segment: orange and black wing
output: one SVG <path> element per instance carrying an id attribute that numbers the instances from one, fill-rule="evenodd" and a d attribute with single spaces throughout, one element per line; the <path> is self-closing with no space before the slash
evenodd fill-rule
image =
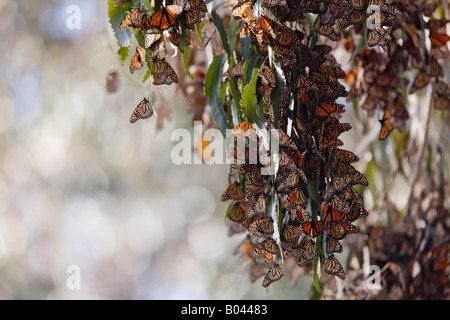
<path id="1" fill-rule="evenodd" d="M 166 30 L 174 26 L 176 23 L 178 15 L 180 15 L 182 11 L 181 7 L 177 5 L 171 5 L 164 7 L 155 13 L 148 19 L 147 26 L 149 28 L 155 28 L 161 30 Z"/>
<path id="2" fill-rule="evenodd" d="M 244 196 L 244 194 L 241 186 L 238 182 L 234 182 L 236 183 L 231 184 L 222 195 L 221 199 L 222 201 L 233 200 L 239 200 L 243 198 Z"/>
<path id="3" fill-rule="evenodd" d="M 154 111 L 151 105 L 149 100 L 145 97 L 138 105 L 133 112 L 130 118 L 130 122 L 133 123 L 139 120 L 140 119 L 145 119 L 149 118 L 153 115 Z"/>
<path id="4" fill-rule="evenodd" d="M 145 49 L 141 48 L 142 47 L 137 47 L 135 52 L 131 60 L 130 65 L 130 73 L 134 73 L 134 71 L 139 70 L 143 65 L 145 61 L 145 56 L 146 52 Z"/>
<path id="5" fill-rule="evenodd" d="M 312 238 L 317 237 L 324 228 L 325 227 L 322 221 L 307 221 L 309 222 L 305 222 L 302 227 L 302 230 Z"/>
<path id="6" fill-rule="evenodd" d="M 262 285 L 266 288 L 267 287 L 272 283 L 279 280 L 283 277 L 283 271 L 281 267 L 277 264 L 274 264 L 269 270 L 264 277 Z"/>
<path id="7" fill-rule="evenodd" d="M 143 18 L 144 16 L 142 12 L 137 8 L 135 9 L 134 9 L 129 13 L 127 15 L 124 20 L 123 20 L 119 26 L 120 31 L 121 30 L 125 30 L 129 28 L 130 27 L 138 29 L 141 28 L 142 23 L 144 19 Z"/>
<path id="8" fill-rule="evenodd" d="M 178 83 L 178 78 L 174 70 L 171 66 L 166 60 L 165 62 L 165 58 L 161 59 L 156 58 L 153 62 L 152 70 L 153 84 L 158 85 L 166 84 L 169 85 L 173 83 Z"/>
<path id="9" fill-rule="evenodd" d="M 342 265 L 336 257 L 332 254 L 328 256 L 328 258 L 325 263 L 324 271 L 330 275 L 334 275 L 341 279 L 345 279 L 345 273 L 344 269 Z"/>
<path id="10" fill-rule="evenodd" d="M 386 139 L 389 135 L 391 131 L 392 133 L 393 128 L 389 118 L 389 114 L 388 111 L 385 111 L 382 119 L 378 121 L 381 123 L 381 126 L 379 134 L 379 139 L 382 140 Z"/>

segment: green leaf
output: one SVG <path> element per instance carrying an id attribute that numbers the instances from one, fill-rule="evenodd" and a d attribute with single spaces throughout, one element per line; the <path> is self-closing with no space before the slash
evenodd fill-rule
<path id="1" fill-rule="evenodd" d="M 188 76 L 192 79 L 193 79 L 193 77 L 189 70 L 189 46 L 185 46 L 183 49 L 183 62 L 185 71 Z"/>
<path id="2" fill-rule="evenodd" d="M 261 62 L 259 59 L 260 58 L 259 54 L 255 54 L 250 57 L 250 58 L 245 60 L 243 72 L 243 78 L 242 87 L 244 88 L 252 79 L 253 73 L 255 68 L 259 69 Z"/>
<path id="3" fill-rule="evenodd" d="M 242 114 L 240 109 L 241 93 L 238 87 L 236 80 L 232 79 L 230 79 L 228 83 L 229 83 L 229 87 L 233 98 L 234 106 L 236 113 L 236 115 L 233 114 L 233 116 L 237 116 L 237 120 L 239 120 L 239 124 L 243 119 Z"/>
<path id="4" fill-rule="evenodd" d="M 214 20 L 214 23 L 219 33 L 222 43 L 223 47 L 229 58 L 229 60 L 232 55 L 232 51 L 231 53 L 229 44 L 228 40 L 228 37 L 222 22 L 222 20 L 218 14 L 214 11 L 212 11 L 212 15 Z"/>
<path id="5" fill-rule="evenodd" d="M 225 220 L 228 218 L 229 213 L 232 209 L 237 201 L 236 200 L 232 200 L 229 205 L 226 211 Z"/>
<path id="6" fill-rule="evenodd" d="M 140 3 L 145 7 L 151 12 L 153 12 L 153 8 L 151 4 L 151 0 L 140 0 Z"/>
<path id="7" fill-rule="evenodd" d="M 231 109 L 232 121 L 233 125 L 236 126 L 243 121 L 241 112 L 240 111 L 237 107 L 234 99 L 233 99 L 230 104 L 231 104 L 230 109 Z"/>
<path id="8" fill-rule="evenodd" d="M 121 60 L 122 64 L 123 66 L 125 61 L 129 53 L 129 47 L 122 47 L 119 42 L 118 44 L 119 46 L 118 54 Z"/>
<path id="9" fill-rule="evenodd" d="M 258 68 L 254 68 L 252 74 L 252 80 L 244 87 L 242 101 L 242 106 L 244 110 L 245 115 L 247 119 L 251 123 L 255 123 L 259 125 L 262 123 L 259 118 L 259 114 L 257 109 L 260 107 L 256 103 L 256 85 L 258 78 Z"/>
<path id="10" fill-rule="evenodd" d="M 114 4 L 114 0 L 108 0 L 108 11 L 109 21 L 112 28 L 115 36 L 118 42 L 121 47 L 126 47 L 130 46 L 131 42 L 132 34 L 131 30 L 128 29 L 124 30 L 120 30 L 119 27 L 126 15 L 126 11 L 130 9 L 133 3 L 127 3 L 117 6 Z"/>
<path id="11" fill-rule="evenodd" d="M 325 261 L 324 256 L 322 245 L 323 235 L 323 233 L 317 237 L 316 241 L 315 252 L 313 268 L 314 268 L 313 281 L 314 286 L 319 293 L 326 299 L 326 297 L 322 290 L 320 286 L 318 273 L 319 274 L 318 266 L 319 256 L 321 259 L 321 261 Z M 321 262 L 321 267 L 320 274 L 322 274 L 323 270 L 323 265 Z"/>
<path id="12" fill-rule="evenodd" d="M 252 37 L 248 36 L 240 39 L 242 55 L 243 59 L 246 60 L 248 59 L 251 53 L 251 42 L 250 44 L 251 38 Z"/>
<path id="13" fill-rule="evenodd" d="M 355 49 L 350 58 L 348 62 L 348 64 L 350 64 L 359 52 L 365 48 L 366 48 L 366 37 L 363 39 L 362 39 L 358 46 Z"/>
<path id="14" fill-rule="evenodd" d="M 230 52 L 235 52 L 236 43 L 237 33 L 239 25 L 239 20 L 232 19 L 229 24 L 228 33 L 229 42 L 229 46 Z"/>
<path id="15" fill-rule="evenodd" d="M 195 24 L 195 26 L 196 32 L 200 40 L 200 42 L 203 42 L 203 38 L 202 29 L 201 23 L 199 23 Z"/>
<path id="16" fill-rule="evenodd" d="M 151 67 L 149 66 L 148 65 L 147 70 L 143 78 L 142 82 L 144 83 L 151 75 Z"/>
<path id="17" fill-rule="evenodd" d="M 223 102 L 220 96 L 221 90 L 222 69 L 225 61 L 224 53 L 214 57 L 212 62 L 208 69 L 206 76 L 204 90 L 209 99 L 209 103 L 211 107 L 211 111 L 214 121 L 224 137 L 226 136 L 226 129 L 231 129 L 232 125 L 228 122 L 226 113 L 223 108 Z"/>

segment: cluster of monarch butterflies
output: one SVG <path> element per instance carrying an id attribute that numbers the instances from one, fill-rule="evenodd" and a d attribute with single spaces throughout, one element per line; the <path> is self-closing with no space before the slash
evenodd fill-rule
<path id="1" fill-rule="evenodd" d="M 246 237 L 236 250 L 250 265 L 250 275 L 252 282 L 263 276 L 262 285 L 267 287 L 284 276 L 284 260 L 294 257 L 300 267 L 309 266 L 316 257 L 324 273 L 345 279 L 345 270 L 335 254 L 342 252 L 342 240 L 349 234 L 358 232 L 355 221 L 367 215 L 362 196 L 355 190 L 354 185 L 368 186 L 368 179 L 351 165 L 359 160 L 355 153 L 341 148 L 343 143 L 338 136 L 351 129 L 350 124 L 339 122 L 345 106 L 335 102 L 340 97 L 345 97 L 348 93 L 340 82 L 346 75 L 332 55 L 330 46 L 312 44 L 312 36 L 299 28 L 292 28 L 293 23 L 302 23 L 305 18 L 300 12 L 328 12 L 316 1 L 305 1 L 263 0 L 260 9 L 255 1 L 242 1 L 233 6 L 232 13 L 234 18 L 243 20 L 240 32 L 241 37 L 251 36 L 251 43 L 258 47 L 261 56 L 267 56 L 270 48 L 273 56 L 262 60 L 258 70 L 257 97 L 264 108 L 264 129 L 272 129 L 276 124 L 279 147 L 276 161 L 255 133 L 260 126 L 245 120 L 233 129 L 235 138 L 244 139 L 245 144 L 235 144 L 229 155 L 236 162 L 230 165 L 230 183 L 222 196 L 222 201 L 231 201 L 227 211 L 227 217 L 232 223 L 232 232 L 246 232 Z M 223 73 L 225 81 L 233 80 L 242 81 L 245 61 L 240 61 Z M 271 161 L 277 162 L 278 170 L 274 175 L 261 174 Z M 257 164 L 251 161 L 252 150 L 242 149 L 242 145 L 255 146 L 259 156 Z M 280 98 L 271 94 L 280 86 L 281 78 L 285 79 Z M 334 8 L 338 5 L 331 1 L 325 2 Z M 278 108 L 273 107 L 278 98 Z M 316 21 L 315 30 L 321 24 Z"/>
<path id="2" fill-rule="evenodd" d="M 407 95 L 416 93 L 432 84 L 434 88 L 431 98 L 437 110 L 450 110 L 450 87 L 444 79 L 443 65 L 449 58 L 447 43 L 450 39 L 446 31 L 446 27 L 450 20 L 441 17 L 438 12 L 439 1 L 433 2 L 397 0 L 393 3 L 402 14 L 400 19 L 391 20 L 392 26 L 386 36 L 392 40 L 386 43 L 385 49 L 389 49 L 387 55 L 373 50 L 363 50 L 354 58 L 354 64 L 349 83 L 352 87 L 348 98 L 358 97 L 367 94 L 360 106 L 373 116 L 377 111 L 384 116 L 380 119 L 381 127 L 379 138 L 383 141 L 395 127 L 401 130 L 405 127 L 405 121 L 409 119 Z M 413 78 L 410 82 L 406 73 L 413 69 Z M 387 13 L 385 19 L 390 20 Z M 350 52 L 354 49 L 350 46 Z M 359 78 L 355 75 L 359 74 Z"/>
<path id="3" fill-rule="evenodd" d="M 139 30 L 145 33 L 144 37 L 145 43 L 144 48 L 138 46 L 131 59 L 129 69 L 131 74 L 140 69 L 147 63 L 151 71 L 153 85 L 169 85 L 173 83 L 178 83 L 178 77 L 175 71 L 166 59 L 159 56 L 166 53 L 166 42 L 168 41 L 173 45 L 181 49 L 180 44 L 180 34 L 182 25 L 189 30 L 193 30 L 196 23 L 199 23 L 205 16 L 207 9 L 204 0 L 176 0 L 172 5 L 163 5 L 150 16 L 138 6 L 134 7 L 125 17 L 119 27 L 120 30 L 125 30 L 129 28 Z M 133 112 L 130 118 L 130 122 L 133 123 L 140 119 L 145 119 L 152 116 L 154 112 L 148 99 L 144 98 L 138 105 Z M 120 5 L 126 1 L 115 0 L 115 5 Z"/>
<path id="4" fill-rule="evenodd" d="M 386 88 L 398 88 L 407 84 L 402 75 L 405 51 L 420 48 L 420 43 L 413 39 L 391 49 L 391 45 L 396 39 L 392 26 L 403 21 L 400 12 L 385 0 L 241 0 L 231 2 L 231 17 L 240 21 L 237 42 L 248 38 L 252 49 L 251 56 L 244 60 L 242 53 L 235 56 L 238 61 L 223 73 L 222 82 L 234 81 L 239 82 L 248 81 L 250 60 L 258 76 L 255 95 L 257 105 L 262 106 L 257 125 L 245 119 L 234 128 L 235 139 L 244 141 L 244 148 L 235 145 L 227 154 L 232 158 L 245 161 L 232 163 L 229 172 L 230 183 L 222 196 L 222 201 L 231 201 L 226 216 L 231 223 L 229 232 L 246 232 L 246 237 L 236 250 L 251 266 L 251 281 L 263 277 L 262 286 L 267 287 L 284 276 L 284 260 L 295 258 L 299 267 L 317 266 L 325 273 L 344 279 L 346 270 L 335 255 L 343 251 L 342 242 L 347 235 L 359 232 L 355 222 L 369 213 L 364 208 L 363 197 L 355 190 L 356 185 L 368 186 L 368 179 L 352 165 L 359 160 L 355 154 L 342 148 L 343 142 L 338 137 L 351 129 L 351 125 L 340 121 L 345 106 L 335 101 L 350 94 L 340 82 L 348 76 L 334 58 L 331 47 L 318 41 L 321 35 L 335 42 L 343 34 L 348 34 L 348 27 L 357 32 L 367 22 L 368 8 L 376 5 L 380 10 L 374 21 L 378 26 L 365 31 L 365 38 L 369 47 L 380 47 L 384 51 L 364 50 L 353 60 L 366 66 L 378 63 L 368 57 L 375 56 L 391 62 L 381 71 L 376 67 L 375 77 L 365 79 L 364 84 L 369 86 L 367 97 L 363 107 L 371 113 L 378 105 L 383 112 L 379 139 L 386 139 L 393 128 L 389 116 L 408 118 L 400 94 L 386 94 Z M 130 28 L 145 33 L 145 46 L 137 48 L 130 65 L 131 74 L 148 62 L 155 85 L 177 83 L 179 78 L 164 57 L 167 42 L 181 49 L 180 43 L 190 43 L 189 34 L 204 20 L 208 20 L 203 26 L 215 31 L 214 24 L 206 17 L 207 9 L 204 0 L 175 0 L 170 3 L 164 3 L 151 14 L 138 5 L 129 12 L 119 27 L 123 30 Z M 434 64 L 424 68 L 428 76 L 436 79 L 436 99 L 447 108 L 449 89 L 444 80 L 438 61 L 443 55 L 427 55 L 425 60 Z M 441 30 L 446 21 L 437 24 L 429 20 L 426 24 L 433 47 L 442 48 L 449 39 Z M 258 135 L 259 129 L 276 129 L 279 148 L 275 155 L 268 150 L 266 141 Z M 132 114 L 130 122 L 150 117 L 153 113 L 149 100 L 144 98 Z M 426 85 L 426 77 L 419 73 L 412 92 Z M 230 106 L 234 96 L 224 92 L 224 106 Z M 251 160 L 253 151 L 248 146 L 255 146 L 259 157 L 256 162 Z M 272 164 L 276 167 L 275 174 L 263 174 Z M 243 110 L 242 101 L 234 101 L 234 105 Z M 117 6 L 129 1 L 114 0 Z M 204 37 L 203 45 L 207 45 L 210 37 Z M 336 21 L 340 21 L 340 31 Z"/>

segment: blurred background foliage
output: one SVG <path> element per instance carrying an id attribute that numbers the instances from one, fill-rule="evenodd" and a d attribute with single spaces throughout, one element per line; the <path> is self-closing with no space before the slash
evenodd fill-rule
<path id="1" fill-rule="evenodd" d="M 195 80 L 184 79 L 180 54 L 171 60 L 178 67 L 181 85 L 154 88 L 157 102 L 155 109 L 164 121 L 154 118 L 131 125 L 128 120 L 135 107 L 149 91 L 148 85 L 141 83 L 145 70 L 138 70 L 132 77 L 128 72 L 129 56 L 123 67 L 117 55 L 118 46 L 109 26 L 106 0 L 37 1 L 0 0 L 1 56 L 2 76 L 0 80 L 0 299 L 308 299 L 314 292 L 310 273 L 298 269 L 267 289 L 261 287 L 260 281 L 250 283 L 248 269 L 241 266 L 241 258 L 232 253 L 243 237 L 239 235 L 230 236 L 224 218 L 227 205 L 219 200 L 227 184 L 228 165 L 173 165 L 171 159 L 171 132 L 177 128 L 186 128 L 193 133 L 193 114 L 185 93 L 197 89 Z M 346 280 L 329 279 L 324 292 L 330 298 L 368 298 L 376 296 L 387 298 L 428 297 L 439 288 L 439 298 L 449 297 L 449 158 L 450 143 L 449 112 L 431 110 L 426 98 L 432 93 L 430 87 L 407 100 L 410 119 L 406 131 L 394 130 L 387 141 L 378 141 L 379 122 L 348 101 L 342 121 L 351 123 L 353 130 L 342 135 L 343 144 L 362 159 L 354 166 L 369 178 L 370 186 L 361 189 L 369 216 L 358 223 L 360 233 L 346 237 L 344 251 L 340 256 L 348 275 Z M 363 286 L 362 263 L 377 264 L 382 270 L 383 289 L 372 292 Z M 81 290 L 71 290 L 66 287 L 67 269 L 71 264 L 81 267 Z M 70 30 L 66 25 L 68 7 L 74 4 L 81 8 L 81 28 Z M 333 52 L 346 69 L 350 54 L 338 44 Z M 117 72 L 117 91 L 106 88 L 109 72 Z M 444 279 L 434 279 L 436 267 L 443 268 Z M 206 72 L 207 60 L 200 64 Z M 445 69 L 448 84 L 448 60 Z"/>

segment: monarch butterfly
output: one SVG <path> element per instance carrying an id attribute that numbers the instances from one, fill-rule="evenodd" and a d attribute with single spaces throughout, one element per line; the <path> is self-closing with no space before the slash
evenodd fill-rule
<path id="1" fill-rule="evenodd" d="M 297 150 L 297 148 L 296 144 L 292 142 L 290 138 L 287 134 L 286 132 L 281 129 L 277 130 L 276 129 L 276 134 L 278 134 L 279 144 L 280 147 L 286 147 L 295 150 Z M 276 138 L 276 136 L 273 137 Z"/>
<path id="2" fill-rule="evenodd" d="M 342 17 L 341 22 L 340 24 L 342 28 L 346 29 L 348 26 L 353 25 L 357 25 L 363 22 L 364 20 L 364 11 L 362 10 L 351 10 L 346 14 Z"/>
<path id="3" fill-rule="evenodd" d="M 165 54 L 166 50 L 165 45 L 161 38 L 161 34 L 157 34 L 149 33 L 151 34 L 146 34 L 144 39 L 145 41 L 145 48 L 150 50 L 150 56 L 153 61 L 157 56 L 160 51 L 164 52 Z"/>
<path id="4" fill-rule="evenodd" d="M 295 209 L 302 206 L 306 205 L 307 201 L 307 200 L 303 192 L 303 191 L 298 188 L 296 188 L 292 191 L 291 191 L 284 204 L 286 209 L 288 210 Z"/>
<path id="5" fill-rule="evenodd" d="M 278 254 L 279 250 L 279 248 L 275 241 L 271 238 L 267 238 L 269 239 L 266 239 L 260 243 L 255 245 L 255 249 L 258 248 L 259 250 L 263 250 L 273 254 Z"/>
<path id="6" fill-rule="evenodd" d="M 446 97 L 448 96 L 441 95 L 437 95 L 436 97 L 433 96 L 434 101 L 434 105 L 437 109 L 442 110 L 450 109 L 450 98 Z"/>
<path id="7" fill-rule="evenodd" d="M 332 114 L 339 113 L 343 113 L 344 111 L 344 106 L 340 104 L 334 103 L 320 103 L 316 108 L 316 116 L 321 117 L 327 117 L 331 115 Z"/>
<path id="8" fill-rule="evenodd" d="M 322 205 L 324 218 L 324 221 L 328 222 L 333 221 L 341 221 L 343 218 L 341 212 L 331 207 L 329 203 L 324 202 Z"/>
<path id="9" fill-rule="evenodd" d="M 284 239 L 289 242 L 292 241 L 294 241 L 298 239 L 300 235 L 298 229 L 294 226 L 290 224 L 288 224 L 283 227 L 283 229 L 282 234 Z"/>
<path id="10" fill-rule="evenodd" d="M 351 205 L 347 199 L 343 198 L 342 195 L 338 194 L 334 194 L 331 199 L 331 203 L 332 207 L 339 211 L 339 212 L 346 213 L 351 211 Z"/>
<path id="11" fill-rule="evenodd" d="M 337 221 L 332 223 L 328 223 L 328 230 L 327 232 L 329 237 L 331 237 L 337 240 L 340 240 L 344 238 L 348 234 L 356 233 L 360 230 L 357 227 L 347 222 L 341 221 Z"/>
<path id="12" fill-rule="evenodd" d="M 230 80 L 231 79 L 235 79 L 239 78 L 243 76 L 244 64 L 244 62 L 239 62 L 233 66 L 226 71 L 223 75 L 225 78 L 225 82 Z"/>
<path id="13" fill-rule="evenodd" d="M 393 113 L 394 117 L 402 119 L 407 119 L 409 118 L 409 114 L 408 111 L 405 106 L 401 100 L 402 99 L 397 99 L 394 103 L 393 108 L 394 106 L 394 110 Z"/>
<path id="14" fill-rule="evenodd" d="M 379 140 L 383 140 L 386 139 L 393 130 L 389 117 L 389 114 L 387 110 L 386 110 L 383 115 L 383 118 L 380 120 L 379 121 L 381 125 L 380 131 L 379 134 Z"/>
<path id="15" fill-rule="evenodd" d="M 358 162 L 360 158 L 350 151 L 339 149 L 334 149 L 333 152 L 333 156 L 338 160 L 342 162 L 347 162 L 349 163 Z"/>
<path id="16" fill-rule="evenodd" d="M 190 3 L 189 0 L 174 0 L 173 3 L 173 5 L 177 5 L 181 7 L 183 11 L 191 10 L 191 8 L 192 8 Z"/>
<path id="17" fill-rule="evenodd" d="M 254 22 L 255 18 L 253 12 L 253 7 L 252 3 L 244 2 L 238 2 L 234 7 L 233 5 L 232 12 L 233 18 L 242 18 L 244 22 L 248 23 L 249 25 L 253 20 Z"/>
<path id="18" fill-rule="evenodd" d="M 156 58 L 153 62 L 152 71 L 153 80 L 153 84 L 158 85 L 165 84 L 169 85 L 172 83 L 178 83 L 178 78 L 175 72 L 169 63 L 165 61 L 165 58 L 161 59 Z"/>
<path id="19" fill-rule="evenodd" d="M 276 77 L 275 72 L 269 67 L 265 66 L 258 70 L 258 74 L 261 78 L 262 83 L 263 85 L 267 85 L 273 87 L 277 86 L 276 85 Z"/>
<path id="20" fill-rule="evenodd" d="M 149 100 L 145 97 L 138 105 L 133 112 L 130 118 L 130 122 L 133 123 L 139 120 L 140 119 L 145 119 L 149 118 L 153 115 L 154 111 L 151 105 Z"/>
<path id="21" fill-rule="evenodd" d="M 319 163 L 318 161 L 312 152 L 304 151 L 301 155 L 299 162 L 300 167 L 305 171 L 314 171 L 318 169 L 319 167 Z"/>
<path id="22" fill-rule="evenodd" d="M 269 243 L 265 243 L 266 240 L 260 243 L 255 245 L 254 250 L 254 254 L 255 258 L 262 256 L 264 256 L 264 261 L 266 265 L 270 265 L 274 262 L 276 261 L 277 255 L 277 251 L 278 247 L 275 242 L 271 239 L 273 243 L 267 244 Z M 269 249 L 271 251 L 269 251 L 265 249 Z M 275 248 L 273 248 L 274 244 Z M 273 252 L 274 250 L 275 249 L 275 252 Z"/>
<path id="23" fill-rule="evenodd" d="M 265 191 L 266 185 L 262 179 L 263 178 L 259 178 L 262 180 L 255 179 L 257 178 L 252 178 L 252 175 L 249 175 L 250 179 L 246 181 L 245 192 L 245 197 L 250 198 L 257 193 Z"/>
<path id="24" fill-rule="evenodd" d="M 234 183 L 230 185 L 222 195 L 221 199 L 222 201 L 233 200 L 239 200 L 243 198 L 244 196 L 241 185 L 240 186 L 239 182 L 234 182 Z"/>
<path id="25" fill-rule="evenodd" d="M 267 106 L 270 104 L 270 98 L 273 88 L 272 86 L 268 85 L 260 85 L 259 87 L 258 85 L 258 90 L 261 95 L 263 99 L 264 105 Z"/>
<path id="26" fill-rule="evenodd" d="M 297 185 L 298 185 L 300 175 L 293 171 L 287 168 L 280 168 L 279 172 L 276 177 L 275 183 L 277 190 L 277 192 L 282 193 Z"/>
<path id="27" fill-rule="evenodd" d="M 123 20 L 119 26 L 119 30 L 124 30 L 130 28 L 128 27 L 137 28 L 135 29 L 141 28 L 142 24 L 144 20 L 143 17 L 144 17 L 143 13 L 138 9 L 140 8 L 135 8 L 129 13 L 127 15 L 124 20 Z"/>
<path id="28" fill-rule="evenodd" d="M 323 35 L 327 37 L 331 40 L 336 41 L 338 40 L 338 35 L 336 31 L 335 31 L 333 27 L 335 19 L 334 15 L 329 11 L 326 11 L 319 14 L 314 24 L 314 30 L 318 33 Z"/>
<path id="29" fill-rule="evenodd" d="M 318 236 L 322 231 L 325 227 L 325 226 L 322 221 L 307 221 L 309 222 L 305 222 L 302 227 L 302 230 L 312 238 L 314 238 Z"/>
<path id="30" fill-rule="evenodd" d="M 132 57 L 130 64 L 129 71 L 130 69 L 130 73 L 134 73 L 134 71 L 139 70 L 143 65 L 145 61 L 145 57 L 146 53 L 145 49 L 138 47 L 137 47 L 135 52 Z"/>
<path id="31" fill-rule="evenodd" d="M 191 8 L 192 10 L 192 8 L 205 12 L 207 11 L 207 7 L 205 1 L 203 0 L 188 0 L 189 3 Z M 191 10 L 186 8 L 185 8 L 185 10 Z"/>
<path id="32" fill-rule="evenodd" d="M 235 203 L 232 208 L 228 214 L 228 219 L 234 222 L 239 223 L 243 222 L 247 217 L 246 216 L 243 210 L 240 206 L 239 203 Z"/>
<path id="33" fill-rule="evenodd" d="M 324 73 L 330 75 L 334 78 L 340 78 L 342 79 L 346 77 L 346 74 L 341 68 L 335 67 L 328 65 L 321 65 L 319 71 L 320 73 Z"/>
<path id="34" fill-rule="evenodd" d="M 282 31 L 277 33 L 275 37 L 275 39 L 280 45 L 287 46 L 294 45 L 298 43 L 299 41 L 294 33 L 290 29 L 284 28 Z"/>
<path id="35" fill-rule="evenodd" d="M 430 59 L 429 67 L 430 69 L 430 76 L 435 77 L 444 77 L 444 74 L 443 69 L 440 65 L 437 60 L 434 56 L 431 56 Z"/>
<path id="36" fill-rule="evenodd" d="M 328 258 L 325 263 L 324 270 L 327 274 L 334 275 L 341 279 L 345 279 L 346 276 L 343 267 L 339 261 L 334 255 L 335 254 L 332 254 L 328 256 Z"/>
<path id="37" fill-rule="evenodd" d="M 249 227 L 249 231 L 254 235 L 261 234 L 265 234 L 269 235 L 273 234 L 274 230 L 273 221 L 270 217 L 263 217 L 258 219 L 251 223 Z"/>
<path id="38" fill-rule="evenodd" d="M 388 41 L 392 40 L 391 39 L 387 32 L 384 28 L 380 27 L 381 28 L 374 28 L 369 30 L 367 36 L 367 43 L 369 47 L 373 47 L 377 45 L 381 46 L 384 51 L 387 51 L 387 47 Z"/>
<path id="39" fill-rule="evenodd" d="M 295 55 L 292 51 L 292 48 L 288 46 L 281 45 L 280 43 L 275 43 L 273 47 L 273 51 L 278 54 L 284 56 L 291 56 L 291 53 L 295 59 L 295 57 Z M 291 62 L 292 64 L 296 62 L 295 61 Z"/>
<path id="40" fill-rule="evenodd" d="M 341 243 L 337 240 L 331 237 L 327 237 L 326 240 L 326 251 L 329 255 L 330 254 L 335 252 L 340 253 L 343 251 L 343 247 Z"/>
<path id="41" fill-rule="evenodd" d="M 304 239 L 300 242 L 300 246 L 302 249 L 299 259 L 298 264 L 301 267 L 313 261 L 315 254 L 315 242 L 311 239 L 307 238 L 309 239 Z"/>
<path id="42" fill-rule="evenodd" d="M 353 183 L 352 182 L 352 176 L 348 175 L 344 175 L 346 176 L 337 177 L 333 177 L 331 181 L 331 191 L 332 193 L 336 192 L 340 190 L 349 184 Z"/>
<path id="43" fill-rule="evenodd" d="M 283 277 L 283 271 L 279 265 L 278 264 L 274 264 L 268 271 L 265 276 L 262 283 L 262 286 L 266 288 L 272 283 L 279 280 Z"/>
<path id="44" fill-rule="evenodd" d="M 147 33 L 144 38 L 145 42 L 145 49 L 147 49 L 151 47 L 154 43 L 158 42 L 161 38 L 161 34 L 159 33 Z"/>
<path id="45" fill-rule="evenodd" d="M 269 20 L 262 16 L 261 15 L 260 20 L 251 21 L 250 26 L 250 30 L 254 33 L 259 44 L 263 45 L 267 45 L 271 43 L 270 42 L 265 33 L 266 32 L 271 35 L 272 38 L 275 38 L 276 36 L 275 32 Z"/>
<path id="46" fill-rule="evenodd" d="M 202 36 L 202 44 L 205 48 L 207 46 L 210 41 L 214 36 L 215 35 L 217 30 L 214 23 L 212 19 L 210 19 L 202 26 L 201 30 Z"/>
<path id="47" fill-rule="evenodd" d="M 363 9 L 364 5 L 364 0 L 347 0 L 348 3 L 354 8 L 360 10 L 358 9 Z"/>
<path id="48" fill-rule="evenodd" d="M 429 84 L 430 81 L 428 73 L 424 68 L 420 69 L 415 78 L 409 91 L 410 94 L 414 93 L 418 90 L 424 87 Z"/>
<path id="49" fill-rule="evenodd" d="M 445 33 L 439 33 L 438 28 L 436 27 L 431 27 L 430 30 L 430 35 L 429 35 L 432 47 L 438 47 L 438 48 L 443 46 L 450 40 L 450 36 Z"/>
<path id="50" fill-rule="evenodd" d="M 269 7 L 287 6 L 287 1 L 285 0 L 262 0 L 262 5 Z"/>
<path id="51" fill-rule="evenodd" d="M 193 8 L 189 11 L 186 11 L 185 14 L 186 27 L 189 29 L 193 29 L 197 23 L 201 22 L 201 21 L 205 15 L 205 13 L 206 11 L 201 10 L 197 8 Z"/>
<path id="52" fill-rule="evenodd" d="M 265 213 L 266 206 L 266 202 L 265 197 L 261 195 L 256 201 L 253 205 L 251 209 L 248 214 L 249 217 L 253 217 L 255 215 L 261 215 Z"/>
<path id="53" fill-rule="evenodd" d="M 182 13 L 182 7 L 175 5 L 169 5 L 164 7 L 160 10 L 156 12 L 146 21 L 145 26 L 146 29 L 155 28 L 161 30 L 166 30 L 175 25 L 177 17 Z"/>
<path id="54" fill-rule="evenodd" d="M 368 214 L 368 213 L 364 208 L 360 207 L 359 208 L 355 208 L 351 211 L 350 212 L 343 215 L 343 221 L 346 222 L 352 222 L 360 218 L 360 217 L 367 216 Z"/>
<path id="55" fill-rule="evenodd" d="M 247 235 L 239 244 L 233 251 L 233 255 L 237 255 L 241 256 L 245 259 L 248 260 L 253 258 L 254 247 L 253 243 L 252 243 L 249 235 Z"/>
<path id="56" fill-rule="evenodd" d="M 296 53 L 291 52 L 285 55 L 280 54 L 279 52 L 275 52 L 279 55 L 275 57 L 277 58 L 276 59 L 280 64 L 281 68 L 287 68 L 293 65 L 297 62 L 297 58 L 295 54 Z M 276 44 L 274 46 L 274 52 L 276 47 L 280 45 Z"/>

